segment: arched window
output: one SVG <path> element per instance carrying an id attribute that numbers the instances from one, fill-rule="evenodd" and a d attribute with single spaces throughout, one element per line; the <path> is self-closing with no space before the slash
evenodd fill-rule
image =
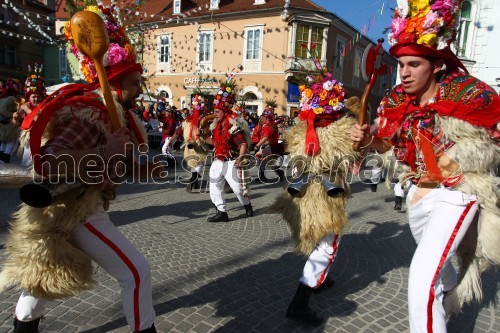
<path id="1" fill-rule="evenodd" d="M 254 93 L 250 92 L 247 92 L 244 96 L 244 100 L 250 100 L 248 101 L 255 100 L 257 99 L 257 97 Z"/>
<path id="2" fill-rule="evenodd" d="M 162 89 L 159 93 L 159 96 L 157 97 L 167 99 L 169 98 L 169 95 L 167 91 L 163 90 Z"/>
<path id="3" fill-rule="evenodd" d="M 472 5 L 470 1 L 463 1 L 460 17 L 459 35 L 458 42 L 458 56 L 467 58 L 471 58 L 471 46 L 473 27 L 472 17 L 473 11 Z"/>

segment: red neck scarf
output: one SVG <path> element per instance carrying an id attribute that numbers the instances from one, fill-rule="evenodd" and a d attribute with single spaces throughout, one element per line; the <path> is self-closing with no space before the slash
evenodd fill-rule
<path id="1" fill-rule="evenodd" d="M 473 125 L 483 127 L 488 129 L 494 127 L 500 120 L 500 99 L 494 90 L 483 82 L 467 74 L 457 70 L 445 75 L 438 83 L 438 90 L 435 102 L 422 107 L 434 112 L 443 117 L 452 117 L 463 120 Z M 385 138 L 392 138 L 410 112 L 414 112 L 415 108 L 409 108 L 410 103 L 412 103 L 413 98 L 405 93 L 401 85 L 397 85 L 381 102 L 380 107 L 378 112 L 381 119 L 378 136 Z"/>

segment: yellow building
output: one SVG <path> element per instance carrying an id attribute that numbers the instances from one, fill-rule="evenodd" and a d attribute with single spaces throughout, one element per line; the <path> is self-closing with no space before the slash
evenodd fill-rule
<path id="1" fill-rule="evenodd" d="M 262 114 L 266 99 L 275 99 L 278 105 L 276 114 L 293 116 L 298 106 L 298 88 L 294 81 L 295 76 L 314 65 L 306 49 L 312 49 L 323 66 L 327 66 L 337 80 L 342 81 L 349 94 L 361 96 L 365 85 L 361 73 L 362 56 L 367 45 L 374 43 L 340 18 L 308 0 L 248 0 L 226 1 L 175 0 L 171 1 L 149 0 L 138 14 L 144 17 L 138 29 L 131 31 L 140 53 L 146 72 L 148 90 L 152 95 L 163 98 L 176 107 L 189 107 L 191 95 L 196 88 L 211 94 L 216 92 L 218 82 L 240 65 L 244 68 L 236 77 L 239 99 L 245 102 L 246 109 Z M 386 75 L 380 76 L 370 98 L 370 111 L 374 112 L 386 89 L 393 85 L 397 61 L 385 51 L 383 60 L 390 65 Z"/>

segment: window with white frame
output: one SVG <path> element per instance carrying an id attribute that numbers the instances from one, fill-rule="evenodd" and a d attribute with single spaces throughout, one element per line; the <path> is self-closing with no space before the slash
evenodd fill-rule
<path id="1" fill-rule="evenodd" d="M 181 12 L 181 0 L 174 0 L 173 5 L 173 14 L 180 14 Z"/>
<path id="2" fill-rule="evenodd" d="M 67 52 L 66 48 L 61 48 L 59 51 L 59 77 L 64 77 L 67 73 Z"/>
<path id="3" fill-rule="evenodd" d="M 353 73 L 353 84 L 355 87 L 359 86 L 360 79 L 361 75 L 361 68 L 362 52 L 360 48 L 356 47 L 355 50 L 354 56 Z"/>
<path id="4" fill-rule="evenodd" d="M 168 35 L 161 35 L 159 36 L 158 45 L 158 63 L 163 64 L 169 64 L 170 62 L 170 54 L 171 50 L 170 43 L 170 36 Z"/>
<path id="5" fill-rule="evenodd" d="M 211 0 L 210 3 L 210 9 L 218 9 L 219 7 L 219 0 Z"/>
<path id="6" fill-rule="evenodd" d="M 200 31 L 198 41 L 199 39 L 198 48 L 198 59 L 200 64 L 205 63 L 211 63 L 212 61 L 212 48 L 213 32 L 201 32 Z"/>
<path id="7" fill-rule="evenodd" d="M 470 1 L 463 1 L 460 16 L 459 34 L 458 43 L 458 56 L 468 58 L 470 58 L 471 54 L 471 42 L 473 31 L 474 26 L 472 21 L 473 13 L 473 7 Z"/>
<path id="8" fill-rule="evenodd" d="M 323 43 L 323 32 L 325 30 L 321 27 L 311 25 L 301 24 L 297 24 L 296 32 L 295 45 L 295 57 L 300 58 L 309 58 L 309 53 L 308 55 L 307 49 L 311 50 L 312 54 L 314 58 L 321 59 L 322 55 Z"/>
<path id="9" fill-rule="evenodd" d="M 246 28 L 246 39 L 245 56 L 245 60 L 259 60 L 261 56 L 260 49 L 261 51 L 262 30 L 264 29 L 261 27 L 255 27 L 251 28 Z"/>

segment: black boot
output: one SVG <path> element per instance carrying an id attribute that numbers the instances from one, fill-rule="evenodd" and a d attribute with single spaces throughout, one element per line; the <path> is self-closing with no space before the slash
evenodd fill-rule
<path id="1" fill-rule="evenodd" d="M 293 299 L 288 308 L 286 313 L 286 317 L 291 319 L 298 320 L 313 326 L 317 326 L 323 323 L 324 319 L 311 309 L 308 304 L 313 289 L 310 287 L 299 282 L 299 286 Z"/>
<path id="2" fill-rule="evenodd" d="M 188 193 L 191 193 L 193 189 L 199 189 L 200 187 L 200 183 L 198 177 L 198 172 L 195 171 L 191 173 L 191 176 L 188 181 L 187 188 L 188 189 L 186 189 Z"/>
<path id="3" fill-rule="evenodd" d="M 154 323 L 150 328 L 146 329 L 136 332 L 137 333 L 157 333 Z"/>
<path id="4" fill-rule="evenodd" d="M 246 211 L 246 215 L 247 217 L 251 217 L 253 214 L 253 209 L 251 203 L 250 203 L 246 205 L 244 205 Z"/>
<path id="5" fill-rule="evenodd" d="M 278 175 L 279 179 L 280 182 L 284 182 L 285 180 L 285 175 L 284 171 L 278 168 L 274 170 L 277 175 Z"/>
<path id="6" fill-rule="evenodd" d="M 377 185 L 379 184 L 375 183 L 372 183 L 368 186 L 370 186 L 371 192 L 377 192 Z"/>
<path id="7" fill-rule="evenodd" d="M 13 323 L 14 329 L 13 333 L 39 333 L 38 328 L 41 317 L 35 320 L 31 321 L 24 322 L 26 321 L 20 321 L 16 318 L 14 318 L 14 322 Z"/>
<path id="8" fill-rule="evenodd" d="M 396 196 L 395 199 L 395 203 L 394 210 L 396 210 L 401 211 L 402 207 L 402 202 L 403 198 L 399 196 Z"/>
<path id="9" fill-rule="evenodd" d="M 229 221 L 227 212 L 222 212 L 218 210 L 217 211 L 216 215 L 213 216 L 208 218 L 207 221 L 210 222 L 227 222 Z"/>
<path id="10" fill-rule="evenodd" d="M 328 277 L 327 277 L 320 286 L 314 289 L 313 288 L 313 293 L 320 293 L 330 288 L 334 285 L 334 281 L 332 278 Z"/>

